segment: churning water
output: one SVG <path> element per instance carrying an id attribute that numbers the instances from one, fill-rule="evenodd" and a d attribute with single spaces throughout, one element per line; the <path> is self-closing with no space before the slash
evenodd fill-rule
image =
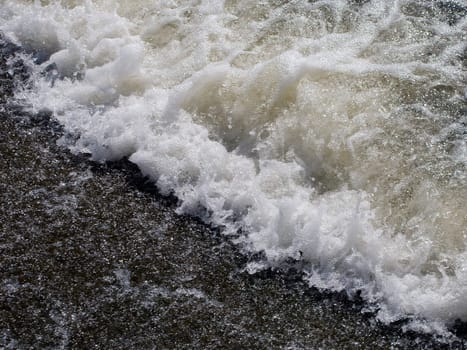
<path id="1" fill-rule="evenodd" d="M 384 322 L 410 317 L 413 328 L 441 332 L 456 320 L 467 321 L 467 267 L 466 98 L 467 5 L 462 1 L 388 0 L 260 1 L 247 0 L 29 1 L 4 1 L 0 6 L 0 31 L 32 54 L 30 60 L 35 61 L 34 89 L 16 93 L 36 111 L 50 109 L 69 134 L 60 141 L 76 152 L 90 153 L 95 161 L 107 161 L 127 157 L 157 184 L 162 193 L 174 193 L 180 200 L 179 211 L 201 217 L 205 221 L 223 227 L 223 231 L 250 252 L 264 252 L 265 259 L 247 266 L 252 272 L 292 259 L 303 261 L 307 282 L 314 287 L 358 293 Z"/>

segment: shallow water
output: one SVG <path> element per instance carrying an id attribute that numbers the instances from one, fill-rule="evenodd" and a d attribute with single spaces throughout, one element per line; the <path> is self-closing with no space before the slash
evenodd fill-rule
<path id="1" fill-rule="evenodd" d="M 300 262 L 305 281 L 311 286 L 360 296 L 385 324 L 410 317 L 412 329 L 443 334 L 457 320 L 467 321 L 466 181 L 465 170 L 466 76 L 465 72 L 466 8 L 462 2 L 394 1 L 223 1 L 140 1 L 134 2 L 88 1 L 81 5 L 73 1 L 33 2 L 5 1 L 0 11 L 0 30 L 32 54 L 35 65 L 34 88 L 15 93 L 34 111 L 49 110 L 69 134 L 59 142 L 74 152 L 90 153 L 95 161 L 112 161 L 127 157 L 165 193 L 179 198 L 178 212 L 194 215 L 217 227 L 243 248 L 244 255 L 262 253 L 265 259 L 250 263 L 247 271 L 256 272 L 293 260 Z"/>
<path id="2" fill-rule="evenodd" d="M 11 76 L 1 68 L 2 84 L 0 122 L 0 266 L 0 347 L 7 349 L 80 349 L 87 348 L 118 349 L 239 349 L 285 348 L 294 349 L 398 349 L 417 348 L 462 349 L 462 340 L 441 342 L 429 336 L 402 331 L 403 323 L 389 327 L 377 322 L 372 314 L 364 312 L 365 304 L 357 300 L 350 302 L 344 294 L 326 293 L 309 287 L 303 282 L 300 264 L 291 261 L 277 269 L 250 274 L 245 269 L 249 261 L 260 261 L 261 256 L 246 255 L 218 230 L 209 227 L 190 217 L 175 214 L 176 199 L 161 196 L 133 164 L 126 161 L 103 165 L 89 161 L 86 156 L 74 156 L 55 143 L 64 131 L 48 114 L 30 115 L 8 97 L 7 85 L 13 87 Z M 27 74 L 18 63 L 11 72 L 20 83 Z M 462 338 L 462 331 L 459 327 L 456 331 Z"/>

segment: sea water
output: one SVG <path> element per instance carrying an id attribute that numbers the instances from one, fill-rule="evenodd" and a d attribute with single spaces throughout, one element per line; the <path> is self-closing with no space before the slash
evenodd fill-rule
<path id="1" fill-rule="evenodd" d="M 384 323 L 410 317 L 412 329 L 442 333 L 457 320 L 467 321 L 467 269 L 466 98 L 467 7 L 464 1 L 382 0 L 361 1 L 209 0 L 164 1 L 150 0 L 127 1 L 3 1 L 0 7 L 0 30 L 31 54 L 26 58 L 34 63 L 33 88 L 15 93 L 33 111 L 50 110 L 68 133 L 60 142 L 76 152 L 90 154 L 95 161 L 112 161 L 127 157 L 165 193 L 179 198 L 179 212 L 194 215 L 221 228 L 247 252 L 261 252 L 266 259 L 248 264 L 248 271 L 254 272 L 292 260 L 302 261 L 304 275 L 310 286 L 361 296 Z"/>

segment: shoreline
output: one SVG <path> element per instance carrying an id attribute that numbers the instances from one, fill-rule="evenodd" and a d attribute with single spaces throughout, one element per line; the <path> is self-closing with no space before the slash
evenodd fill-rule
<path id="1" fill-rule="evenodd" d="M 243 255 L 236 246 L 214 229 L 193 218 L 175 214 L 176 199 L 161 196 L 155 187 L 147 182 L 135 166 L 127 161 L 104 164 L 93 163 L 83 155 L 73 155 L 56 144 L 61 128 L 46 114 L 21 116 L 21 108 L 7 105 L 18 75 L 24 82 L 24 67 L 18 66 L 10 80 L 11 85 L 2 83 L 1 102 L 1 167 L 2 205 L 6 210 L 1 221 L 2 245 L 1 266 L 8 266 L 2 274 L 0 307 L 5 315 L 0 326 L 0 345 L 10 348 L 46 347 L 73 348 L 96 346 L 106 348 L 239 348 L 357 348 L 361 349 L 410 348 L 432 348 L 463 349 L 467 344 L 467 325 L 459 325 L 458 333 L 462 340 L 442 344 L 434 336 L 402 331 L 403 322 L 387 326 L 379 324 L 371 314 L 362 314 L 364 305 L 349 300 L 344 294 L 322 292 L 306 286 L 292 266 L 284 266 L 283 270 L 268 270 L 251 275 L 242 270 L 248 260 L 257 258 Z M 8 81 L 8 74 L 2 74 L 2 81 Z M 0 70 L 4 71 L 5 62 L 2 58 Z"/>

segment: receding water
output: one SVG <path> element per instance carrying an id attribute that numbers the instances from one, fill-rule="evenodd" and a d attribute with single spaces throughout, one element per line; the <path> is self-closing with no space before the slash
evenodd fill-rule
<path id="1" fill-rule="evenodd" d="M 4 1 L 0 11 L 0 31 L 31 54 L 32 85 L 25 89 L 17 88 L 15 96 L 32 112 L 51 113 L 66 131 L 58 143 L 76 153 L 89 153 L 95 162 L 116 161 L 126 157 L 164 193 L 178 198 L 178 212 L 193 215 L 214 226 L 246 256 L 252 255 L 262 257 L 246 264 L 246 271 L 256 273 L 294 261 L 307 285 L 360 297 L 382 323 L 409 319 L 409 329 L 447 335 L 454 322 L 467 320 L 467 288 L 466 131 L 466 4 L 460 1 L 110 1 L 67 1 L 48 2 Z"/>

